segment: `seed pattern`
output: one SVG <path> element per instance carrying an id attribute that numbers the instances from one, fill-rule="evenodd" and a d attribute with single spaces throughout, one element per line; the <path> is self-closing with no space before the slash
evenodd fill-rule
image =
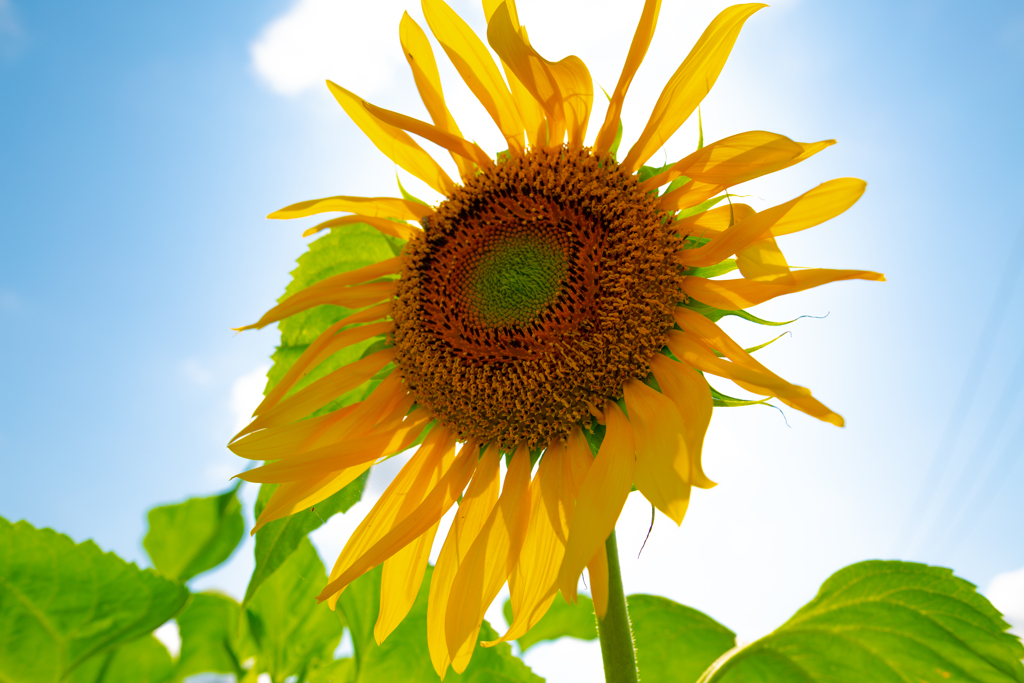
<path id="1" fill-rule="evenodd" d="M 539 448 L 556 436 L 566 437 L 575 424 L 589 424 L 588 402 L 595 405 L 621 397 L 624 382 L 649 375 L 648 360 L 664 346 L 666 332 L 673 327 L 671 311 L 680 297 L 681 275 L 672 255 L 682 246 L 670 219 L 656 210 L 654 197 L 641 191 L 635 178 L 623 172 L 611 159 L 594 157 L 588 149 L 532 150 L 473 178 L 449 196 L 404 249 L 404 265 L 393 307 L 396 365 L 415 400 L 463 438 L 473 437 L 509 448 L 523 442 Z"/>

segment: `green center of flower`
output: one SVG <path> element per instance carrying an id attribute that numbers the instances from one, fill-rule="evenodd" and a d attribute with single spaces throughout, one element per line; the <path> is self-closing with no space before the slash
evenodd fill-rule
<path id="1" fill-rule="evenodd" d="M 557 244 L 530 235 L 514 238 L 505 238 L 489 248 L 479 257 L 470 276 L 468 289 L 470 307 L 485 325 L 491 327 L 526 326 L 557 297 L 565 278 L 567 265 L 561 249 Z"/>

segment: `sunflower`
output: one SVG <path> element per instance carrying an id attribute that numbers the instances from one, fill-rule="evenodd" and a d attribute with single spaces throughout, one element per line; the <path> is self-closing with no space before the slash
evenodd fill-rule
<path id="1" fill-rule="evenodd" d="M 301 202 L 272 213 L 270 218 L 299 218 L 327 212 L 344 212 L 304 233 L 366 223 L 403 245 L 397 257 L 321 280 L 283 300 L 247 329 L 260 328 L 320 305 L 354 310 L 318 336 L 266 397 L 229 447 L 242 457 L 268 462 L 238 476 L 250 482 L 280 483 L 255 527 L 311 507 L 359 477 L 376 462 L 421 444 L 347 542 L 319 598 L 333 606 L 350 582 L 383 562 L 381 605 L 374 632 L 380 643 L 407 614 L 420 588 L 441 518 L 458 503 L 429 586 L 428 635 L 430 655 L 438 674 L 466 669 L 486 610 L 508 581 L 514 621 L 498 642 L 519 638 L 542 617 L 559 593 L 575 602 L 578 578 L 587 567 L 598 618 L 609 609 L 609 558 L 604 546 L 633 487 L 678 525 L 687 511 L 691 487 L 714 487 L 701 468 L 702 445 L 714 405 L 729 401 L 705 380 L 711 374 L 840 427 L 844 421 L 803 387 L 790 384 L 757 361 L 714 322 L 727 314 L 751 317 L 744 308 L 836 280 L 884 278 L 868 271 L 789 268 L 775 238 L 817 225 L 847 210 L 864 193 L 863 180 L 835 179 L 761 213 L 731 199 L 729 187 L 801 162 L 835 142 L 802 143 L 764 131 L 745 132 L 710 144 L 658 170 L 643 165 L 696 109 L 719 75 L 745 21 L 764 4 L 730 6 L 715 18 L 665 87 L 643 132 L 621 161 L 616 160 L 623 100 L 653 36 L 661 0 L 647 0 L 604 120 L 591 146 L 584 145 L 594 92 L 589 70 L 577 56 L 548 62 L 532 47 L 512 1 L 484 0 L 488 43 L 499 58 L 501 71 L 483 42 L 443 0 L 422 0 L 423 12 L 432 34 L 506 139 L 508 150 L 493 157 L 463 137 L 446 105 L 430 41 L 407 12 L 400 21 L 400 41 L 432 124 L 372 105 L 331 81 L 328 87 L 349 116 L 391 161 L 445 196 L 434 208 L 411 199 L 340 196 Z M 299 381 L 341 349 L 383 335 L 381 348 L 296 390 Z M 410 135 L 428 140 L 450 152 L 461 178 L 456 182 Z M 322 407 L 372 380 L 378 384 L 362 402 L 324 414 Z M 739 278 L 717 279 L 738 269 Z"/>

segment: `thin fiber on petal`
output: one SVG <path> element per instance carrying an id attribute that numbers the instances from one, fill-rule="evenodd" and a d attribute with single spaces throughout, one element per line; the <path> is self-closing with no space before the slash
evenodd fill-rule
<path id="1" fill-rule="evenodd" d="M 655 105 L 654 110 L 644 130 L 620 166 L 628 173 L 633 173 L 659 149 L 694 111 L 717 80 L 745 21 L 755 12 L 767 5 L 761 4 L 743 4 L 726 8 L 712 21 L 676 72 L 672 76 Z"/>
<path id="2" fill-rule="evenodd" d="M 505 138 L 512 153 L 520 157 L 525 150 L 522 121 L 515 103 L 491 56 L 486 47 L 467 24 L 442 0 L 422 0 L 422 8 L 429 27 L 460 75 L 490 115 Z"/>
<path id="3" fill-rule="evenodd" d="M 645 4 L 619 79 L 611 96 L 605 119 L 594 143 L 594 155 L 601 156 L 607 154 L 613 144 L 621 117 L 622 108 L 625 96 L 634 77 L 646 54 L 654 34 L 662 0 L 645 0 Z"/>
<path id="4" fill-rule="evenodd" d="M 476 644 L 476 638 L 486 610 L 508 578 L 519 556 L 529 519 L 530 507 L 529 487 L 531 466 L 529 449 L 521 445 L 516 451 L 509 466 L 501 495 L 498 502 L 456 573 L 445 615 L 445 639 L 452 657 L 452 667 L 458 674 L 465 670 Z"/>
<path id="5" fill-rule="evenodd" d="M 452 586 L 458 569 L 492 512 L 499 496 L 501 455 L 496 444 L 491 444 L 480 457 L 476 472 L 459 506 L 451 527 L 437 559 L 430 586 L 427 619 L 427 639 L 431 660 L 437 674 L 443 678 L 452 661 L 445 638 L 445 617 Z M 478 450 L 478 446 L 474 443 L 466 445 Z"/>
<path id="6" fill-rule="evenodd" d="M 633 480 L 638 490 L 658 509 L 679 525 L 682 521 L 689 503 L 691 466 L 683 417 L 671 399 L 636 379 L 630 379 L 623 387 L 625 401 L 635 441 L 636 462 Z"/>
<path id="7" fill-rule="evenodd" d="M 607 431 L 598 453 L 587 473 L 578 495 L 565 554 L 559 574 L 558 585 L 564 597 L 571 602 L 576 603 L 578 577 L 597 551 L 603 548 L 606 540 L 613 530 L 632 486 L 635 466 L 634 436 L 629 421 L 615 402 L 607 401 L 604 408 L 607 422 Z"/>
<path id="8" fill-rule="evenodd" d="M 351 212 L 373 217 L 420 221 L 425 217 L 435 214 L 434 209 L 424 204 L 410 200 L 386 197 L 375 197 L 371 198 L 348 196 L 336 196 L 325 198 L 305 201 L 290 205 L 268 215 L 269 219 L 288 219 L 304 217 L 329 212 Z"/>
<path id="9" fill-rule="evenodd" d="M 425 33 L 406 11 L 400 22 L 400 40 L 404 54 L 412 72 L 419 94 L 434 124 L 438 129 L 461 138 L 461 133 L 445 101 L 439 74 L 431 45 Z M 452 152 L 452 157 L 458 167 L 461 177 L 466 178 L 473 174 L 473 164 L 463 155 Z M 381 119 L 393 125 L 398 124 Z"/>
<path id="10" fill-rule="evenodd" d="M 443 195 L 450 195 L 455 189 L 454 182 L 435 160 L 401 129 L 383 122 L 371 113 L 365 106 L 365 101 L 346 89 L 330 81 L 326 81 L 330 91 L 356 125 L 365 133 L 378 149 L 396 164 Z"/>

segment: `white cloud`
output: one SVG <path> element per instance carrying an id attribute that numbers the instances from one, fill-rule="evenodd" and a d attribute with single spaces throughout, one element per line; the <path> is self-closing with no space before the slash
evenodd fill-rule
<path id="1" fill-rule="evenodd" d="M 233 433 L 237 432 L 250 422 L 252 414 L 263 398 L 263 390 L 266 383 L 266 375 L 270 368 L 270 365 L 263 365 L 236 379 L 231 389 L 230 408 L 233 419 Z"/>
<path id="2" fill-rule="evenodd" d="M 996 608 L 1002 612 L 1006 620 L 1012 624 L 1018 633 L 1024 632 L 1024 567 L 1018 570 L 1002 573 L 993 578 L 986 591 L 986 595 Z"/>
<path id="3" fill-rule="evenodd" d="M 389 84 L 402 58 L 398 40 L 398 26 L 405 3 L 398 0 L 377 0 L 373 2 L 338 2 L 334 0 L 298 0 L 288 11 L 268 24 L 249 48 L 255 70 L 273 90 L 283 95 L 294 96 L 314 88 L 320 88 L 328 78 L 362 95 L 378 91 Z"/>

